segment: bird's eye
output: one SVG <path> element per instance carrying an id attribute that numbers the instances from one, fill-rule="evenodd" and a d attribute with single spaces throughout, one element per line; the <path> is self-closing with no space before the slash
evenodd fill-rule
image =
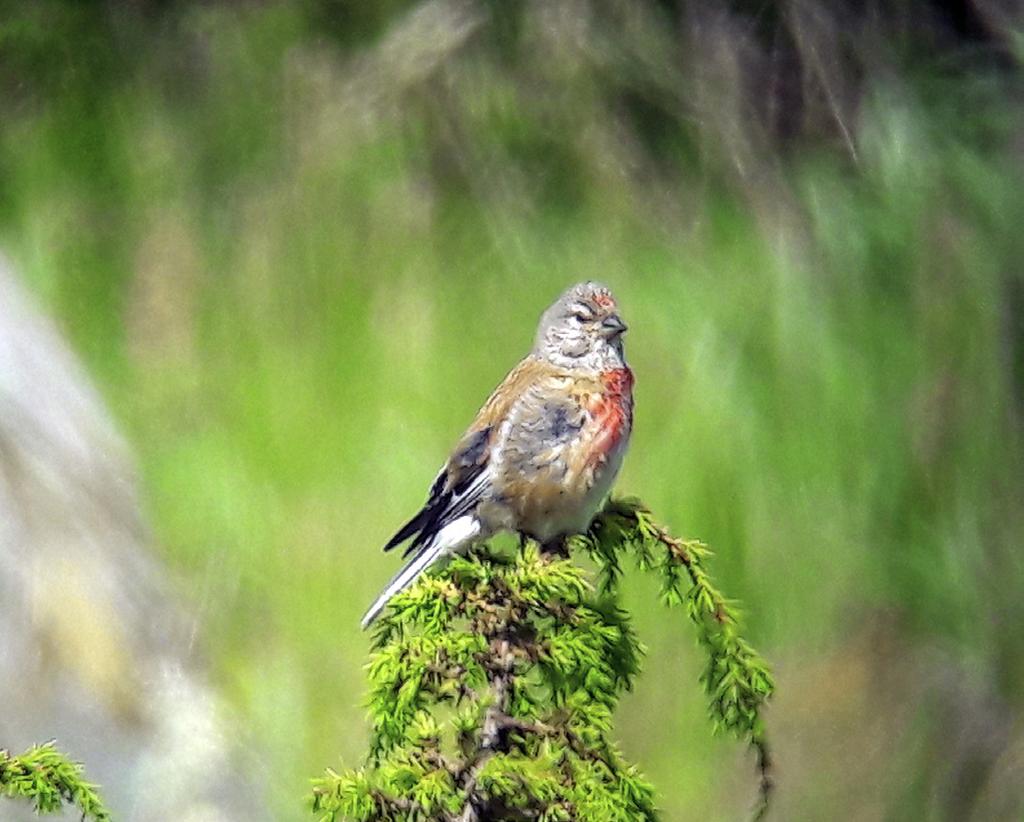
<path id="1" fill-rule="evenodd" d="M 577 322 L 582 323 L 588 322 L 591 318 L 586 314 L 582 312 L 576 312 L 573 316 Z"/>

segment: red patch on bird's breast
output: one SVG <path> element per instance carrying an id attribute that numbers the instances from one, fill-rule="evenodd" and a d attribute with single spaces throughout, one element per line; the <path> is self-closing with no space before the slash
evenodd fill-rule
<path id="1" fill-rule="evenodd" d="M 605 396 L 631 397 L 631 393 L 634 382 L 634 377 L 632 371 L 627 367 L 607 371 L 601 374 L 601 380 L 605 388 Z"/>
<path id="2" fill-rule="evenodd" d="M 601 456 L 616 447 L 624 435 L 628 434 L 632 424 L 632 390 L 634 379 L 631 369 L 625 367 L 601 373 L 602 392 L 591 407 L 591 412 L 598 427 L 595 456 Z"/>

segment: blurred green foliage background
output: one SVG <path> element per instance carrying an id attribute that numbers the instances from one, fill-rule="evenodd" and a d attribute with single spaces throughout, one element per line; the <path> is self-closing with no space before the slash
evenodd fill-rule
<path id="1" fill-rule="evenodd" d="M 592 277 L 613 286 L 631 328 L 626 349 L 637 376 L 635 434 L 618 490 L 641 497 L 677 534 L 709 542 L 722 588 L 744 601 L 751 639 L 775 662 L 779 691 L 768 720 L 778 759 L 777 819 L 1019 819 L 1024 811 L 1024 268 L 1022 31 L 1015 4 L 872 3 L 504 2 L 68 2 L 4 3 L 0 25 L 0 240 L 80 353 L 137 451 L 150 520 L 240 736 L 263 757 L 268 799 L 277 819 L 302 819 L 309 777 L 365 752 L 362 610 L 396 566 L 378 547 L 421 502 L 435 470 L 489 391 L 530 346 L 538 314 L 569 283 Z M 617 718 L 623 749 L 658 786 L 666 820 L 741 818 L 753 799 L 752 763 L 740 746 L 710 736 L 697 678 L 699 663 L 687 625 L 658 606 L 654 582 L 636 580 L 626 594 L 649 652 L 639 685 Z"/>

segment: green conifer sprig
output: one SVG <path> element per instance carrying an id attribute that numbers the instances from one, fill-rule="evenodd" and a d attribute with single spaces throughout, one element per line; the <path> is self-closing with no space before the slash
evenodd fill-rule
<path id="1" fill-rule="evenodd" d="M 623 547 L 633 550 L 640 569 L 660 572 L 663 601 L 670 606 L 682 605 L 697 630 L 697 641 L 707 655 L 707 662 L 699 678 L 709 698 L 709 714 L 715 729 L 728 731 L 747 741 L 755 751 L 760 782 L 759 802 L 754 818 L 762 817 L 767 809 L 773 787 L 772 763 L 761 711 L 774 689 L 774 681 L 766 662 L 740 634 L 741 616 L 735 602 L 724 597 L 713 584 L 704 564 L 711 554 L 707 546 L 697 540 L 679 540 L 654 521 L 650 511 L 635 499 L 609 500 L 593 521 L 588 532 L 571 539 L 573 548 L 587 552 L 597 563 L 601 590 L 613 595 L 622 572 L 620 559 Z"/>
<path id="2" fill-rule="evenodd" d="M 458 557 L 395 597 L 376 627 L 370 673 L 371 752 L 364 767 L 339 773 L 331 770 L 313 782 L 312 807 L 322 822 L 388 820 L 399 822 L 492 822 L 519 820 L 602 822 L 655 820 L 653 790 L 637 770 L 623 761 L 611 738 L 613 713 L 623 692 L 631 687 L 644 651 L 615 597 L 622 552 L 632 549 L 641 567 L 661 570 L 665 601 L 686 606 L 709 660 L 702 677 L 716 725 L 749 739 L 760 754 L 763 812 L 771 785 L 760 711 L 773 686 L 765 663 L 739 635 L 736 608 L 713 587 L 702 563 L 709 554 L 702 544 L 673 539 L 638 502 L 609 501 L 587 533 L 569 542 L 597 560 L 600 586 L 596 592 L 581 567 L 528 541 L 513 557 L 483 546 L 467 557 Z"/>
<path id="3" fill-rule="evenodd" d="M 37 814 L 57 813 L 65 805 L 76 805 L 81 812 L 83 820 L 90 819 L 94 822 L 109 822 L 110 816 L 99 797 L 95 786 L 85 781 L 81 765 L 70 760 L 50 742 L 32 748 L 17 756 L 12 756 L 8 750 L 0 750 L 0 794 L 10 798 L 20 797 L 31 802 Z"/>
<path id="4" fill-rule="evenodd" d="M 607 598 L 595 597 L 583 571 L 568 560 L 542 554 L 536 545 L 528 544 L 513 559 L 485 548 L 471 556 L 454 558 L 444 570 L 423 579 L 395 599 L 375 634 L 375 651 L 370 665 L 372 734 L 370 758 L 365 768 L 341 773 L 331 771 L 314 783 L 313 807 L 323 820 L 442 820 L 452 822 L 479 820 L 654 820 L 653 791 L 636 770 L 625 764 L 610 738 L 612 711 L 637 671 L 642 650 L 623 613 Z"/>

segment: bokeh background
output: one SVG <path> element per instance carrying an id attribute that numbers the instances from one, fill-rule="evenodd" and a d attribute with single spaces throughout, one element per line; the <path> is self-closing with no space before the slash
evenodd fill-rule
<path id="1" fill-rule="evenodd" d="M 369 646 L 357 620 L 396 564 L 378 548 L 420 503 L 437 467 L 489 391 L 530 346 L 538 314 L 569 283 L 592 277 L 613 286 L 630 327 L 626 349 L 637 376 L 635 432 L 618 490 L 644 499 L 677 534 L 709 542 L 720 586 L 744 603 L 750 637 L 774 664 L 779 688 L 767 719 L 777 758 L 776 820 L 1024 819 L 1024 106 L 1024 16 L 1014 0 L 702 3 L 683 0 L 305 0 L 297 2 L 41 1 L 0 6 L 0 245 L 14 273 L 71 348 L 132 456 L 146 536 L 137 547 L 184 627 L 176 658 L 200 676 L 246 794 L 270 819 L 304 820 L 308 779 L 329 766 L 357 764 L 367 745 L 363 668 Z M 697 677 L 701 663 L 683 615 L 659 607 L 655 580 L 634 579 L 625 593 L 649 652 L 641 678 L 617 717 L 622 748 L 656 784 L 666 820 L 740 820 L 754 800 L 753 758 L 730 739 L 712 737 Z M 91 662 L 85 686 L 109 695 L 120 687 L 94 651 L 132 639 L 95 639 L 122 617 L 104 610 L 87 636 L 60 635 Z M 64 726 L 49 730 L 108 785 L 125 775 Z M 33 570 L 61 615 L 68 595 L 48 562 Z M 126 560 L 99 537 L 82 556 L 124 570 Z M 110 786 L 123 818 L 147 818 L 130 799 L 136 782 Z M 214 799 L 190 819 L 258 818 Z M 88 428 L 71 436 L 66 449 L 107 448 Z M 66 455 L 57 448 L 44 457 L 58 475 Z M 13 727 L 10 704 L 0 703 L 0 729 Z"/>

